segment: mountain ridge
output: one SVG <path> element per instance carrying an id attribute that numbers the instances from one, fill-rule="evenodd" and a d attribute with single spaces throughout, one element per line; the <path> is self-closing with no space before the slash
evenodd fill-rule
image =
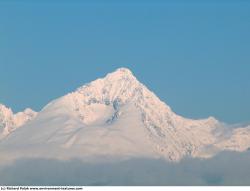
<path id="1" fill-rule="evenodd" d="M 9 108 L 2 104 L 0 104 L 0 140 L 7 136 L 11 133 L 15 131 L 15 130 L 34 118 L 37 114 L 38 113 L 29 108 L 26 108 L 24 111 L 16 113 L 12 113 L 14 112 Z"/>

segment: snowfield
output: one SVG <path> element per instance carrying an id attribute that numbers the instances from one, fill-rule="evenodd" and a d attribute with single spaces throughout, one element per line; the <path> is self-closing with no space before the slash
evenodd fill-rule
<path id="1" fill-rule="evenodd" d="M 171 161 L 178 161 L 185 157 L 193 157 L 206 158 L 211 157 L 222 151 L 247 151 L 250 147 L 250 126 L 242 128 L 229 128 L 223 123 L 212 117 L 206 119 L 198 120 L 187 119 L 176 114 L 172 111 L 170 107 L 160 100 L 157 96 L 138 81 L 131 71 L 125 68 L 121 68 L 101 79 L 96 80 L 79 88 L 74 92 L 70 93 L 51 102 L 37 113 L 29 109 L 19 113 L 15 114 L 8 108 L 0 104 L 0 154 L 1 162 L 14 160 L 20 158 L 35 158 L 64 159 L 81 158 L 82 160 L 91 161 L 107 160 L 112 157 L 123 159 L 138 158 L 144 157 L 149 158 L 159 158 Z"/>

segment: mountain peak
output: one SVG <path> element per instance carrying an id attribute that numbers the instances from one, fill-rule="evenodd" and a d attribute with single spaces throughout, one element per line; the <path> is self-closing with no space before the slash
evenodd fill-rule
<path id="1" fill-rule="evenodd" d="M 84 94 L 88 100 L 91 99 L 96 99 L 102 102 L 104 100 L 114 101 L 117 97 L 118 98 L 124 101 L 134 96 L 135 93 L 142 90 L 143 86 L 142 85 L 128 68 L 119 68 L 113 72 L 109 73 L 104 77 L 93 81 L 84 85 L 77 89 L 76 93 L 77 92 L 81 94 Z"/>
<path id="2" fill-rule="evenodd" d="M 11 109 L 0 103 L 0 121 L 2 117 L 3 118 L 8 117 L 13 115 L 13 113 Z"/>
<path id="3" fill-rule="evenodd" d="M 113 73 L 113 74 L 126 75 L 133 75 L 132 71 L 130 69 L 123 67 L 116 69 Z"/>
<path id="4" fill-rule="evenodd" d="M 21 112 L 15 113 L 13 113 L 12 109 L 7 107 L 4 105 L 0 103 L 0 140 L 5 137 L 10 133 L 19 127 L 23 125 L 27 122 L 31 120 L 36 117 L 36 112 L 29 108 L 28 108 Z"/>
<path id="5" fill-rule="evenodd" d="M 119 80 L 117 81 L 122 80 L 136 80 L 136 78 L 133 74 L 132 71 L 127 68 L 119 68 L 113 72 L 107 74 L 105 78 L 103 79 L 111 80 L 113 82 Z"/>
<path id="6" fill-rule="evenodd" d="M 0 103 L 0 110 L 3 110 L 8 108 L 4 105 Z"/>

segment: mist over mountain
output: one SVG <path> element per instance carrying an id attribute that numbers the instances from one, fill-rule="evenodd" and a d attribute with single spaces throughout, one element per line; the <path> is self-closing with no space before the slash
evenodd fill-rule
<path id="1" fill-rule="evenodd" d="M 32 159 L 22 158 L 9 165 L 0 166 L 0 185 L 37 185 L 41 186 L 46 185 L 54 186 L 58 185 L 62 185 L 109 186 L 206 186 L 204 185 L 215 186 L 229 185 L 238 186 L 249 185 L 250 169 L 250 152 L 239 153 L 233 152 L 222 152 L 211 159 L 198 159 L 186 158 L 177 163 L 169 162 L 163 159 L 137 158 L 121 161 L 114 158 L 108 161 L 96 163 L 90 161 L 86 162 L 78 159 L 64 160 L 38 158 Z"/>

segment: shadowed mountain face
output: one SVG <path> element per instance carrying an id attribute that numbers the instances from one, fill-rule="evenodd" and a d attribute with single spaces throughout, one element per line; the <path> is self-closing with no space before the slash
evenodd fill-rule
<path id="1" fill-rule="evenodd" d="M 0 144 L 0 152 L 2 161 L 25 157 L 42 157 L 56 159 L 80 158 L 84 160 L 104 160 L 110 157 L 118 157 L 122 159 L 126 159 L 142 157 L 153 158 L 163 158 L 173 161 L 178 161 L 186 156 L 197 157 L 210 157 L 223 150 L 240 151 L 247 150 L 250 146 L 250 127 L 233 129 L 228 128 L 222 123 L 211 117 L 201 120 L 193 120 L 184 118 L 176 114 L 153 93 L 137 80 L 130 70 L 125 68 L 121 68 L 101 79 L 96 80 L 79 88 L 74 92 L 68 94 L 51 102 L 41 111 L 35 116 L 26 121 L 16 130 L 2 137 Z M 2 125 L 3 132 L 6 127 Z"/>

